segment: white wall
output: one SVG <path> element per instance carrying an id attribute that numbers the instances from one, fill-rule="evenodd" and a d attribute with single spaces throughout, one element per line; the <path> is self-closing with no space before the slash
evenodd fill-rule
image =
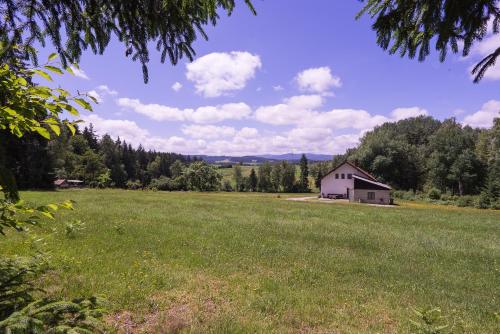
<path id="1" fill-rule="evenodd" d="M 326 197 L 329 194 L 347 194 L 347 188 L 349 188 L 351 193 L 354 187 L 354 179 L 348 179 L 346 174 L 360 174 L 357 170 L 348 164 L 344 164 L 336 170 L 328 175 L 322 179 L 321 184 L 321 192 L 322 197 Z M 345 175 L 345 179 L 341 179 L 341 175 L 343 172 Z M 339 174 L 339 179 L 335 179 L 335 174 Z"/>
<path id="2" fill-rule="evenodd" d="M 390 191 L 388 190 L 370 190 L 360 189 L 356 189 L 353 191 L 353 195 L 351 198 L 352 201 L 357 202 L 367 203 L 380 204 L 390 204 Z M 369 200 L 368 197 L 368 192 L 374 192 L 375 194 L 375 199 L 373 200 Z"/>

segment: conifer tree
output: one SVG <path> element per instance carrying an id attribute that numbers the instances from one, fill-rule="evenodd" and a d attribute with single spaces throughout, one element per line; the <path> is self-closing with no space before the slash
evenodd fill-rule
<path id="1" fill-rule="evenodd" d="M 257 190 L 257 186 L 258 182 L 256 173 L 254 169 L 252 167 L 249 177 L 249 182 L 250 190 L 254 192 Z"/>
<path id="2" fill-rule="evenodd" d="M 300 174 L 299 187 L 301 192 L 308 192 L 310 191 L 309 186 L 309 179 L 308 181 L 309 173 L 308 162 L 307 157 L 303 153 L 300 160 Z"/>
<path id="3" fill-rule="evenodd" d="M 365 0 L 366 4 L 358 16 L 359 17 L 366 13 L 376 20 L 371 27 L 377 33 L 377 43 L 391 54 L 399 53 L 402 57 L 406 55 L 410 58 L 418 57 L 418 61 L 423 61 L 430 53 L 432 42 L 439 54 L 440 61 L 444 61 L 449 51 L 468 56 L 474 44 L 485 38 L 488 32 L 498 35 L 500 26 L 500 3 L 496 0 L 472 0 L 468 1 L 446 0 L 425 0 L 419 1 L 397 0 Z M 500 55 L 500 45 L 495 45 L 496 49 L 477 64 L 471 72 L 475 75 L 474 82 L 479 82 L 488 69 L 494 65 L 496 60 Z M 487 31 L 490 23 L 493 31 Z"/>

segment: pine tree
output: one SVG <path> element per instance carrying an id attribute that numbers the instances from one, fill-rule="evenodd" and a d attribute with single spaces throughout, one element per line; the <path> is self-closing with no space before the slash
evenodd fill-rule
<path id="1" fill-rule="evenodd" d="M 302 192 L 308 192 L 310 191 L 309 186 L 309 178 L 308 180 L 309 175 L 308 162 L 307 157 L 303 153 L 300 160 L 300 171 L 299 190 Z"/>
<path id="2" fill-rule="evenodd" d="M 238 164 L 234 166 L 233 171 L 233 178 L 235 185 L 235 190 L 238 191 L 242 191 L 244 186 L 242 171 L 241 166 L 242 165 Z"/>
<path id="3" fill-rule="evenodd" d="M 384 50 L 388 49 L 391 54 L 399 53 L 402 57 L 406 55 L 410 58 L 417 56 L 419 61 L 423 61 L 430 53 L 431 43 L 435 43 L 435 48 L 439 52 L 440 60 L 444 61 L 449 51 L 467 56 L 470 52 L 474 44 L 482 40 L 488 32 L 488 24 L 493 24 L 493 34 L 498 34 L 500 30 L 500 6 L 498 0 L 482 0 L 460 1 L 434 0 L 413 1 L 401 0 L 366 0 L 366 5 L 358 15 L 359 17 L 366 13 L 375 18 L 372 28 L 377 33 L 377 42 Z M 474 81 L 478 82 L 484 75 L 487 70 L 495 64 L 495 60 L 500 56 L 500 45 L 496 45 L 496 49 L 477 64 L 471 72 L 476 75 Z"/>
<path id="4" fill-rule="evenodd" d="M 250 190 L 254 192 L 257 190 L 257 186 L 258 182 L 256 173 L 254 169 L 252 167 L 249 177 L 249 182 Z"/>

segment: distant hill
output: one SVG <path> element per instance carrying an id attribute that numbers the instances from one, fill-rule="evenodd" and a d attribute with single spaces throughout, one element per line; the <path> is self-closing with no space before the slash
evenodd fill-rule
<path id="1" fill-rule="evenodd" d="M 274 155 L 268 154 L 264 155 L 248 156 L 224 156 L 226 155 L 218 156 L 200 155 L 196 157 L 198 157 L 209 163 L 236 163 L 240 162 L 245 163 L 262 163 L 266 161 L 279 161 L 284 160 L 292 162 L 300 160 L 302 154 L 287 153 L 287 154 Z M 306 153 L 307 160 L 316 161 L 323 161 L 332 159 L 332 155 L 318 154 L 310 153 Z"/>
<path id="2" fill-rule="evenodd" d="M 275 155 L 268 154 L 266 155 L 259 155 L 259 157 L 262 157 L 268 159 L 275 160 L 279 160 L 296 161 L 300 160 L 302 153 L 298 154 L 292 153 L 285 153 L 287 154 Z M 332 159 L 332 155 L 320 154 L 309 153 L 305 153 L 306 156 L 308 160 L 319 161 L 323 161 L 330 160 Z"/>

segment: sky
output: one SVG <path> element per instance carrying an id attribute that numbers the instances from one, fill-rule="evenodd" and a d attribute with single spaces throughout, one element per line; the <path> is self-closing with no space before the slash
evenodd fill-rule
<path id="1" fill-rule="evenodd" d="M 429 115 L 441 120 L 454 116 L 461 123 L 477 127 L 490 127 L 495 116 L 500 116 L 500 64 L 488 71 L 479 85 L 472 82 L 469 68 L 500 44 L 500 34 L 492 35 L 475 45 L 468 57 L 453 55 L 441 64 L 435 51 L 423 62 L 388 54 L 377 45 L 375 33 L 371 30 L 369 17 L 354 20 L 363 3 L 355 0 L 332 1 L 328 0 L 303 1 L 295 0 L 253 0 L 258 15 L 254 17 L 241 0 L 231 18 L 223 16 L 216 27 L 207 27 L 208 42 L 200 38 L 194 45 L 197 55 L 194 61 L 182 60 L 175 66 L 160 63 L 160 56 L 152 46 L 148 85 L 144 84 L 140 65 L 125 57 L 123 45 L 113 40 L 103 55 L 94 55 L 89 51 L 84 53 L 76 76 L 63 76 L 57 83 L 73 91 L 87 92 L 99 100 L 92 113 L 81 113 L 85 124 L 92 123 L 99 135 L 106 133 L 137 146 L 141 144 L 148 149 L 187 154 L 246 155 L 293 153 L 311 153 L 338 154 L 357 145 L 364 133 L 383 123 L 421 115 Z"/>

